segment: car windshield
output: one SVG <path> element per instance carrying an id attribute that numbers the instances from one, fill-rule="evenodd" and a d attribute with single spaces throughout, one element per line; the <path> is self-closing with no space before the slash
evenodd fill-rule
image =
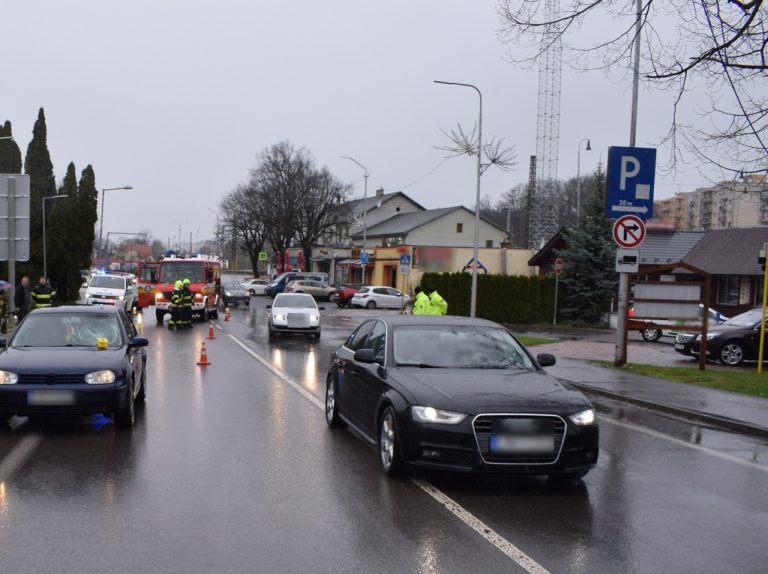
<path id="1" fill-rule="evenodd" d="M 761 309 L 756 308 L 731 318 L 724 322 L 723 325 L 738 327 L 750 327 L 760 322 L 762 315 Z"/>
<path id="2" fill-rule="evenodd" d="M 316 305 L 313 297 L 302 294 L 279 294 L 275 301 L 273 307 L 290 308 L 304 308 L 315 309 Z"/>
<path id="3" fill-rule="evenodd" d="M 503 328 L 481 326 L 461 325 L 448 326 L 442 325 L 408 325 L 395 327 L 393 331 L 394 359 L 396 366 L 410 366 L 444 368 L 511 368 L 534 369 L 533 362 L 519 343 Z"/>
<path id="4" fill-rule="evenodd" d="M 90 285 L 91 287 L 113 289 L 126 289 L 126 280 L 124 277 L 120 277 L 104 275 L 97 275 L 92 277 Z"/>
<path id="5" fill-rule="evenodd" d="M 203 276 L 203 271 L 204 267 L 203 262 L 185 261 L 169 262 L 162 262 L 160 274 L 162 282 L 167 284 L 171 284 L 178 280 L 189 279 L 191 283 L 201 283 L 204 281 Z"/>
<path id="6" fill-rule="evenodd" d="M 106 338 L 108 347 L 114 348 L 119 347 L 123 344 L 123 338 L 119 326 L 117 316 L 112 314 L 80 313 L 46 313 L 36 314 L 32 313 L 21 323 L 10 342 L 12 347 L 97 347 L 99 338 Z"/>
<path id="7" fill-rule="evenodd" d="M 242 290 L 242 288 L 240 284 L 232 282 L 228 282 L 223 284 L 225 289 L 234 290 Z"/>

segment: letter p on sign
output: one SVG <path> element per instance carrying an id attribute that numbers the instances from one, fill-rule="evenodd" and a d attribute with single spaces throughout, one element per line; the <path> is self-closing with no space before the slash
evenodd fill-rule
<path id="1" fill-rule="evenodd" d="M 635 157 L 629 156 L 621 156 L 620 181 L 620 190 L 626 190 L 626 180 L 637 176 L 640 171 L 640 162 Z M 632 168 L 628 168 L 631 164 Z"/>

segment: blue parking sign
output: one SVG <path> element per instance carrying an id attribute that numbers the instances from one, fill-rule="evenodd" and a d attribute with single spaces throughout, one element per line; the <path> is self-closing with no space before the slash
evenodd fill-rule
<path id="1" fill-rule="evenodd" d="M 656 148 L 621 147 L 611 146 L 608 152 L 608 158 L 606 184 L 606 217 L 615 218 L 630 214 L 646 220 L 653 216 L 653 205 L 655 174 Z"/>

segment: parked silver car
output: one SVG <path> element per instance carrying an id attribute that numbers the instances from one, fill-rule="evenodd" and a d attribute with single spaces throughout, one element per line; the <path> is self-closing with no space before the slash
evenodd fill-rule
<path id="1" fill-rule="evenodd" d="M 390 308 L 401 309 L 405 304 L 410 303 L 412 297 L 402 292 L 389 286 L 362 286 L 353 296 L 350 304 L 354 307 L 364 307 L 369 309 L 382 308 Z"/>
<path id="2" fill-rule="evenodd" d="M 330 301 L 330 297 L 334 293 L 335 289 L 327 284 L 313 280 L 296 280 L 288 283 L 285 291 L 289 293 L 305 293 L 311 295 L 317 300 L 323 300 Z"/>
<path id="3" fill-rule="evenodd" d="M 266 287 L 270 282 L 266 279 L 258 278 L 254 278 L 245 281 L 240 284 L 242 288 L 246 290 L 250 295 L 264 295 Z"/>

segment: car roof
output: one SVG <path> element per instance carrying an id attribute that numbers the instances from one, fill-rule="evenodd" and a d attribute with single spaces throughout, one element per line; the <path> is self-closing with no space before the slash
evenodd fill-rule
<path id="1" fill-rule="evenodd" d="M 105 314 L 103 313 L 119 314 L 121 308 L 110 305 L 60 305 L 62 306 L 44 307 L 33 310 L 32 313 L 37 314 L 54 314 L 58 313 L 81 314 Z"/>
<path id="2" fill-rule="evenodd" d="M 388 326 L 410 325 L 421 326 L 419 325 L 428 326 L 435 325 L 446 326 L 450 325 L 455 326 L 470 326 L 503 328 L 503 326 L 495 322 L 483 319 L 449 315 L 397 315 L 393 316 L 383 315 L 374 318 L 385 322 Z"/>
<path id="3" fill-rule="evenodd" d="M 311 295 L 303 293 L 280 293 L 276 295 L 276 299 L 278 299 L 282 297 L 303 297 L 312 299 L 314 302 L 314 297 Z"/>

